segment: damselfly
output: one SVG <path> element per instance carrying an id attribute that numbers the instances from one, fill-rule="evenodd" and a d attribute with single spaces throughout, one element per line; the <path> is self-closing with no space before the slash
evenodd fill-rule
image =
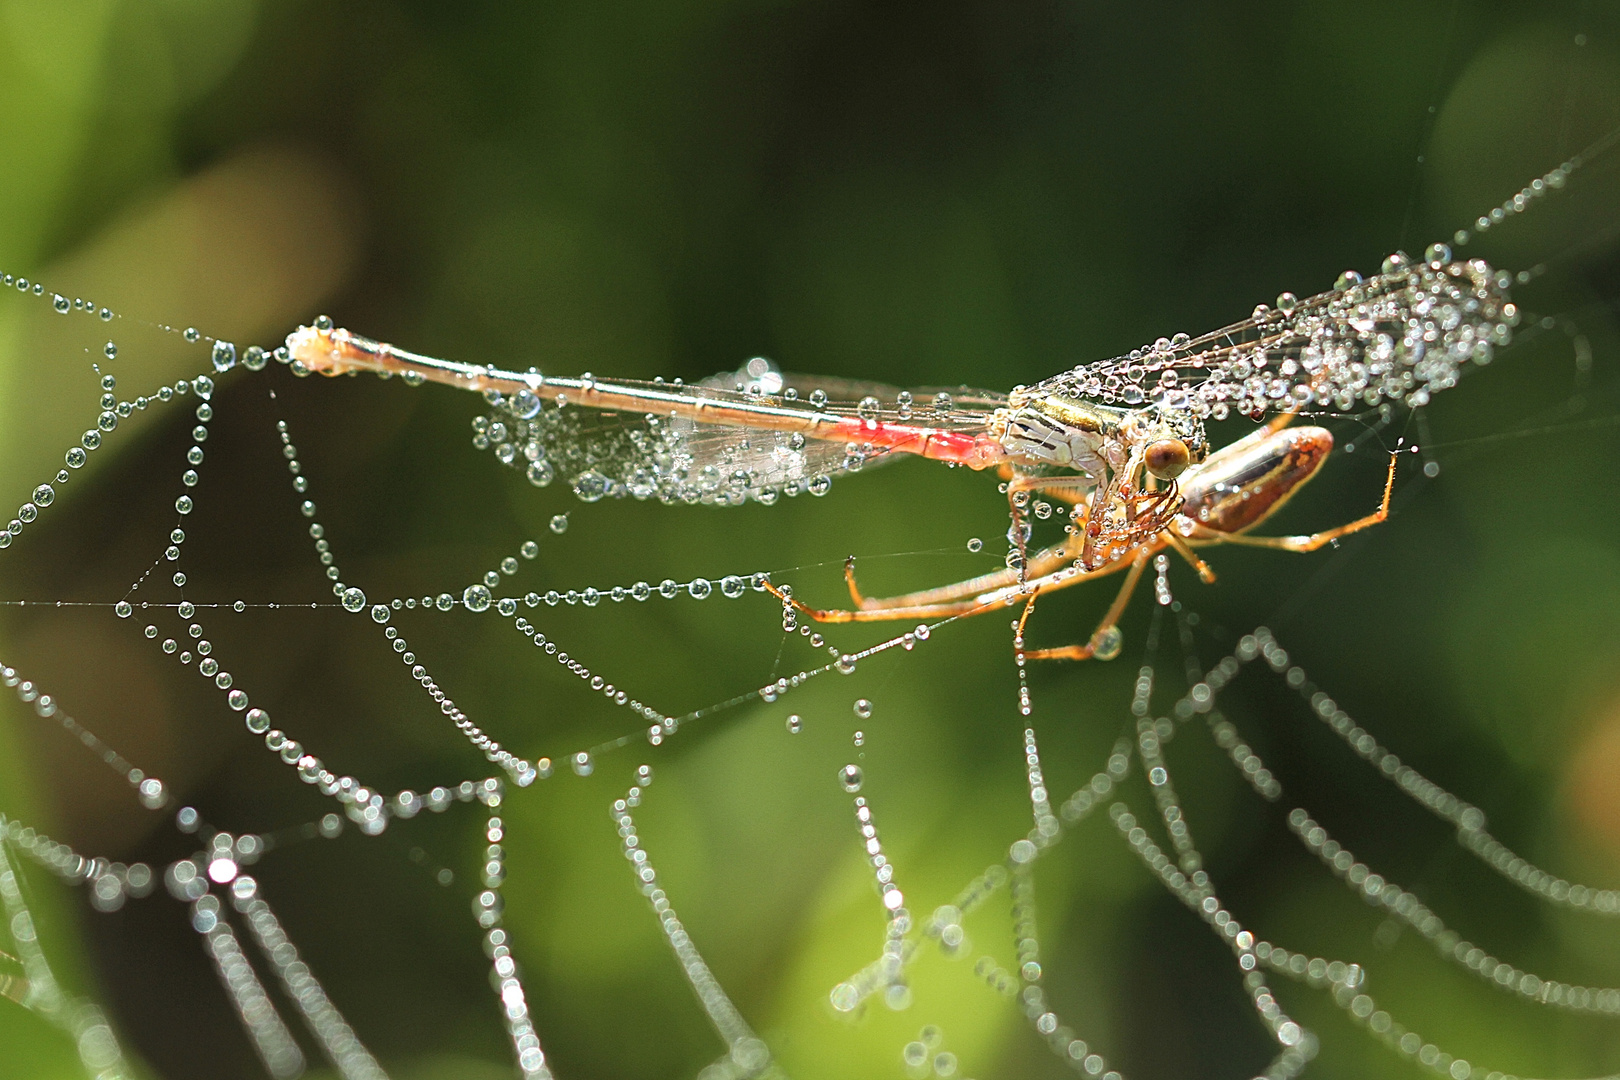
<path id="1" fill-rule="evenodd" d="M 1479 260 L 1459 261 L 1438 244 L 1419 262 L 1397 253 L 1370 279 L 1348 272 L 1328 291 L 1302 301 L 1286 294 L 1241 322 L 1195 339 L 1181 334 L 1110 360 L 1085 365 L 1004 394 L 965 388 L 907 391 L 858 382 L 784 376 L 763 360 L 695 385 L 510 371 L 429 358 L 353 334 L 323 319 L 288 336 L 285 357 L 305 371 L 331 375 L 366 370 L 416 383 L 431 380 L 482 392 L 495 411 L 475 422 L 475 442 L 544 487 L 561 476 L 584 501 L 621 497 L 723 506 L 827 492 L 833 478 L 908 454 L 1002 475 L 1010 502 L 1014 548 L 1007 569 L 940 588 L 883 599 L 863 598 L 847 565 L 852 610 L 811 609 L 772 589 L 812 619 L 837 623 L 973 615 L 1116 571 L 1127 571 L 1121 593 L 1088 644 L 1026 655 L 1077 659 L 1118 653 L 1117 618 L 1153 553 L 1173 548 L 1212 581 L 1194 546 L 1236 542 L 1305 552 L 1386 518 L 1394 463 L 1378 511 L 1342 526 L 1307 536 L 1268 538 L 1246 536 L 1314 475 L 1333 446 L 1325 428 L 1286 426 L 1307 405 L 1340 410 L 1392 401 L 1419 406 L 1508 341 L 1518 316 L 1507 290 L 1513 279 Z M 1068 538 L 1029 556 L 1025 513 L 1033 494 L 1073 504 Z M 1212 455 L 1203 421 L 1235 413 L 1272 421 Z"/>

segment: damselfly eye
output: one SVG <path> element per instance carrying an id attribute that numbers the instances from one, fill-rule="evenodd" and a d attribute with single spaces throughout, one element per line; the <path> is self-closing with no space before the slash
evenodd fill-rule
<path id="1" fill-rule="evenodd" d="M 1165 439 L 1154 442 L 1147 447 L 1145 454 L 1145 465 L 1149 473 L 1160 479 L 1167 480 L 1177 478 L 1190 464 L 1190 453 L 1185 443 L 1177 439 Z"/>

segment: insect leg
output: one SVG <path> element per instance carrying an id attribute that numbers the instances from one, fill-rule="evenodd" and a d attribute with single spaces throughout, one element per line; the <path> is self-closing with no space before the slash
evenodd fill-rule
<path id="1" fill-rule="evenodd" d="M 926 609 L 931 611 L 963 601 L 977 602 L 977 598 L 985 594 L 1014 587 L 1019 584 L 1019 573 L 1011 569 L 999 570 L 944 586 L 888 597 L 871 598 L 861 592 L 855 578 L 855 557 L 851 556 L 845 561 L 845 578 L 854 602 L 854 611 L 847 614 L 860 613 L 860 619 L 822 619 L 822 615 L 833 616 L 844 614 L 836 610 L 816 609 L 794 602 L 795 608 L 817 621 L 875 621 L 919 617 L 918 612 Z M 1030 562 L 1029 569 L 1035 579 L 1043 578 L 1068 565 L 1072 560 L 1066 545 L 1061 544 L 1038 552 Z M 940 614 L 962 614 L 958 611 L 944 612 Z"/>
<path id="2" fill-rule="evenodd" d="M 1143 548 L 1132 561 L 1117 596 L 1086 644 L 1034 650 L 1019 649 L 1019 655 L 1025 659 L 1049 660 L 1054 659 L 1079 661 L 1088 659 L 1111 660 L 1118 656 L 1122 642 L 1117 623 L 1142 576 L 1152 553 L 1152 548 Z M 1017 628 L 1017 638 L 1020 642 L 1024 639 L 1025 626 L 1033 610 L 1038 591 L 1026 604 Z"/>
<path id="3" fill-rule="evenodd" d="M 816 622 L 838 624 L 965 617 L 1004 607 L 1006 600 L 982 602 L 976 598 L 947 602 L 923 603 L 904 606 L 858 610 L 826 609 L 813 608 L 785 593 L 776 585 L 766 581 L 765 588 L 785 604 Z"/>
<path id="4" fill-rule="evenodd" d="M 1160 533 L 1164 541 L 1194 569 L 1203 584 L 1212 584 L 1217 580 L 1217 576 L 1209 564 L 1199 557 L 1186 542 L 1168 529 Z"/>
<path id="5" fill-rule="evenodd" d="M 1195 534 L 1195 538 L 1214 540 L 1218 542 L 1304 553 L 1315 551 L 1333 541 L 1387 520 L 1397 461 L 1397 452 L 1392 452 L 1381 501 L 1377 510 L 1363 517 L 1331 529 L 1307 535 L 1271 537 L 1221 533 L 1215 530 L 1207 530 L 1202 534 Z"/>

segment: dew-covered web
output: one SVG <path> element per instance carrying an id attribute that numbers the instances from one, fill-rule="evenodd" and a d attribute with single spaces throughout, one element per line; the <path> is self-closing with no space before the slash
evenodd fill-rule
<path id="1" fill-rule="evenodd" d="M 262 743 L 275 783 L 309 798 L 276 804 L 264 821 L 214 822 L 167 772 L 161 746 L 125 747 L 86 709 L 72 678 L 52 680 L 5 656 L 0 676 L 49 734 L 104 770 L 89 781 L 118 794 L 85 799 L 99 815 L 155 815 L 171 852 L 163 861 L 123 862 L 50 839 L 37 823 L 2 817 L 0 994 L 69 1034 L 86 1072 L 97 1078 L 142 1075 L 94 996 L 67 988 L 54 957 L 72 935 L 36 916 L 38 867 L 81 890 L 89 906 L 111 921 L 139 905 L 178 904 L 265 1073 L 286 1078 L 328 1066 L 343 1078 L 382 1076 L 392 1054 L 348 1018 L 356 1003 L 330 990 L 335 973 L 352 994 L 364 975 L 342 954 L 306 954 L 278 912 L 287 900 L 269 884 L 276 861 L 310 860 L 340 836 L 382 844 L 424 870 L 412 886 L 448 894 L 481 936 L 490 1002 L 522 1076 L 570 1075 L 532 1001 L 537 961 L 505 915 L 508 878 L 522 872 L 517 806 L 549 797 L 548 813 L 570 814 L 580 800 L 550 794 L 561 785 L 615 785 L 574 831 L 597 829 L 606 808 L 617 840 L 605 829 L 591 841 L 623 855 L 614 889 L 634 891 L 713 1032 L 705 1080 L 788 1075 L 794 1051 L 773 1044 L 768 1017 L 728 986 L 681 914 L 682 888 L 661 874 L 661 761 L 680 762 L 681 748 L 742 727 L 772 727 L 789 763 L 813 772 L 812 798 L 835 806 L 872 895 L 851 936 L 864 936 L 864 959 L 817 989 L 836 1039 L 890 1010 L 907 1017 L 914 1035 L 889 1042 L 871 1059 L 869 1075 L 975 1076 L 983 1045 L 930 1016 L 929 990 L 973 983 L 985 1010 L 1024 1017 L 1029 1066 L 1104 1080 L 1130 1075 L 1118 1060 L 1130 1054 L 1071 979 L 1053 978 L 1063 948 L 1043 932 L 1036 905 L 1079 872 L 1146 875 L 1230 955 L 1224 971 L 1240 991 L 1267 1055 L 1254 1074 L 1292 1078 L 1328 1051 L 1318 1033 L 1324 1013 L 1362 1030 L 1370 1043 L 1441 1078 L 1538 1075 L 1486 1038 L 1424 1029 L 1422 1011 L 1389 1002 L 1366 942 L 1314 939 L 1268 921 L 1253 892 L 1215 873 L 1199 840 L 1207 815 L 1274 815 L 1317 881 L 1336 882 L 1379 914 L 1379 934 L 1416 939 L 1517 1009 L 1620 1019 L 1620 987 L 1580 985 L 1557 976 L 1559 957 L 1505 960 L 1458 928 L 1473 921 L 1430 905 L 1419 861 L 1396 869 L 1361 859 L 1312 811 L 1315 789 L 1325 781 L 1296 759 L 1322 754 L 1322 775 L 1371 781 L 1374 821 L 1398 814 L 1402 795 L 1500 881 L 1480 889 L 1480 904 L 1512 905 L 1522 896 L 1559 917 L 1620 918 L 1620 891 L 1565 880 L 1497 840 L 1477 803 L 1494 793 L 1488 779 L 1449 780 L 1444 786 L 1401 758 L 1400 725 L 1363 723 L 1281 629 L 1231 630 L 1203 615 L 1194 577 L 1166 553 L 1155 556 L 1123 655 L 1136 657 L 1134 683 L 1100 711 L 1118 726 L 1101 748 L 1076 743 L 1068 700 L 1094 667 L 1051 680 L 1013 648 L 1004 617 L 825 627 L 786 606 L 766 586 L 793 584 L 801 593 L 836 585 L 836 566 L 731 565 L 725 550 L 699 568 L 664 577 L 616 576 L 613 558 L 558 564 L 550 554 L 563 536 L 592 531 L 603 552 L 627 520 L 503 475 L 523 497 L 547 498 L 549 527 L 505 541 L 482 571 L 462 572 L 459 554 L 398 564 L 355 548 L 356 518 L 324 493 L 323 469 L 366 452 L 344 440 L 362 429 L 310 403 L 343 392 L 342 412 L 371 395 L 452 393 L 365 383 L 363 397 L 322 380 L 299 381 L 285 352 L 139 323 L 90 300 L 6 275 L 9 302 L 64 320 L 82 345 L 50 360 L 80 366 L 88 426 L 0 532 L 0 559 L 64 540 L 48 530 L 59 503 L 94 484 L 108 451 L 151 414 L 186 437 L 150 449 L 172 478 L 161 512 L 123 512 L 128 534 L 93 539 L 97 547 L 138 553 L 121 593 L 88 596 L 70 585 L 2 598 L 25 627 L 27 618 L 65 612 L 133 642 L 201 692 L 176 722 Z M 985 700 L 986 725 L 1017 737 L 995 744 L 1003 782 L 1016 773 L 1024 817 L 981 870 L 949 881 L 936 865 L 924 877 L 915 834 L 891 843 L 888 821 L 913 812 L 884 774 L 904 770 L 905 759 L 878 754 L 894 690 L 929 652 L 967 641 L 978 622 L 997 623 L 996 651 L 954 653 L 1014 673 L 1001 695 Z M 1585 405 L 1611 406 L 1591 419 L 1570 420 L 1567 390 L 1524 410 L 1503 431 L 1472 433 L 1451 443 L 1452 461 L 1497 438 L 1578 442 L 1614 421 L 1612 388 L 1595 373 L 1585 326 L 1589 313 L 1535 313 L 1493 364 L 1553 362 L 1561 348 Z M 337 727 L 305 703 L 271 709 L 262 654 L 295 652 L 302 638 L 342 650 L 357 679 L 411 684 L 412 715 L 374 718 L 374 726 L 325 746 Z M 731 657 L 718 646 L 700 657 L 727 691 L 692 705 L 693 685 L 645 663 L 593 662 L 605 635 L 648 632 L 640 612 L 703 602 L 741 639 L 770 642 L 765 665 Z M 1339 386 L 1312 422 L 1334 424 L 1367 449 L 1417 439 L 1431 480 L 1448 444 L 1426 436 L 1423 416 L 1367 399 L 1365 411 Z M 523 708 L 488 708 L 457 639 L 473 619 L 521 645 L 514 681 L 545 671 Z M 285 577 L 195 549 L 220 501 L 255 512 L 230 528 L 272 531 L 300 547 Z M 556 475 L 496 430 L 507 411 L 465 398 L 471 439 L 545 489 Z M 441 773 L 403 788 L 389 778 L 402 770 L 367 744 L 394 737 L 459 743 L 460 758 L 433 758 Z M 180 339 L 193 374 L 146 386 L 123 374 L 135 350 Z M 439 864 L 453 844 L 428 828 L 436 818 L 471 820 L 479 831 L 471 875 Z M 495 552 L 497 509 L 454 504 L 443 527 Z M 1232 806 L 1205 812 L 1192 791 L 1207 791 L 1210 762 L 1229 768 L 1243 789 Z M 547 412 L 552 451 L 571 444 L 572 426 L 616 423 L 565 409 Z M 1479 220 L 1485 231 L 1564 184 L 1537 182 Z M 1125 860 L 1077 871 L 1064 854 L 1086 838 L 1089 860 L 1103 836 Z M 671 515 L 723 512 L 648 505 L 640 545 L 654 547 Z M 828 485 L 785 471 L 783 499 L 820 500 Z M 638 458 L 632 430 L 609 431 L 615 461 Z M 1032 509 L 1036 529 L 1055 529 L 1066 519 L 1042 501 Z M 1320 601 L 1320 583 L 1307 582 L 1279 615 Z M 957 553 L 998 555 L 1001 542 L 951 540 Z M 411 493 L 408 462 L 384 464 L 408 476 L 378 499 Z M 832 742 L 803 750 L 816 727 L 838 729 Z M 1275 704 L 1276 724 L 1259 724 L 1256 699 Z M 980 793 L 930 793 L 923 802 L 980 798 Z M 375 694 L 366 681 L 334 713 Z M 897 561 L 927 567 L 937 552 Z"/>

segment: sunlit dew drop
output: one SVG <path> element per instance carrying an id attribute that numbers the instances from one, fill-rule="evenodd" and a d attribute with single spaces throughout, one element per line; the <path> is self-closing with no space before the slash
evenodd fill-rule
<path id="1" fill-rule="evenodd" d="M 212 348 L 211 359 L 216 371 L 224 372 L 234 367 L 237 361 L 237 352 L 234 343 L 223 341 L 215 341 Z"/>
<path id="2" fill-rule="evenodd" d="M 873 708 L 871 700 L 860 698 L 855 701 L 853 705 L 853 711 L 855 716 L 859 719 L 865 720 L 871 717 Z"/>
<path id="3" fill-rule="evenodd" d="M 114 342 L 109 340 L 105 344 L 103 349 L 106 359 L 111 360 L 116 359 L 118 352 L 118 347 Z"/>
<path id="4" fill-rule="evenodd" d="M 856 657 L 850 654 L 844 654 L 839 656 L 834 665 L 836 671 L 841 674 L 846 675 L 853 674 L 857 666 L 857 661 Z"/>
<path id="5" fill-rule="evenodd" d="M 594 761 L 588 752 L 582 751 L 574 754 L 571 759 L 571 766 L 576 775 L 583 777 L 591 775 L 594 770 Z"/>
<path id="6" fill-rule="evenodd" d="M 557 514 L 550 519 L 549 526 L 553 533 L 560 535 L 566 532 L 569 523 L 567 514 Z"/>
<path id="7" fill-rule="evenodd" d="M 863 781 L 863 773 L 860 767 L 854 764 L 848 764 L 839 771 L 839 780 L 845 791 L 849 793 L 856 793 L 861 789 Z"/>
<path id="8" fill-rule="evenodd" d="M 190 343 L 194 343 L 199 340 L 201 336 L 199 331 L 194 327 L 188 327 L 183 331 L 182 336 L 184 340 Z"/>
<path id="9" fill-rule="evenodd" d="M 387 623 L 391 616 L 391 609 L 386 605 L 378 604 L 372 606 L 370 614 L 373 621 L 379 624 Z"/>
<path id="10" fill-rule="evenodd" d="M 267 713 L 259 708 L 252 708 L 245 714 L 244 721 L 247 728 L 252 734 L 263 734 L 270 729 L 270 719 Z"/>
<path id="11" fill-rule="evenodd" d="M 982 539 L 976 537 L 967 540 L 967 550 L 972 553 L 977 553 L 981 551 L 983 547 L 983 543 Z"/>
<path id="12" fill-rule="evenodd" d="M 864 746 L 865 738 L 864 731 L 857 730 L 853 733 L 852 740 L 853 745 L 858 748 Z"/>
<path id="13" fill-rule="evenodd" d="M 71 309 L 71 302 L 65 297 L 60 294 L 54 294 L 52 302 L 53 308 L 57 313 L 64 314 L 68 313 Z"/>
<path id="14" fill-rule="evenodd" d="M 363 591 L 358 588 L 351 587 L 343 591 L 341 598 L 342 605 L 348 612 L 359 612 L 365 608 L 367 600 Z"/>
<path id="15" fill-rule="evenodd" d="M 466 587 L 462 599 L 463 606 L 469 611 L 476 612 L 487 611 L 491 605 L 492 597 L 489 589 L 480 583 Z"/>
<path id="16" fill-rule="evenodd" d="M 644 787 L 651 785 L 653 777 L 653 771 L 650 765 L 644 764 L 637 767 L 637 782 L 639 786 Z"/>
<path id="17" fill-rule="evenodd" d="M 798 734 L 802 729 L 802 718 L 797 714 L 791 714 L 786 719 L 786 729 L 791 734 Z"/>
<path id="18" fill-rule="evenodd" d="M 55 491 L 49 484 L 42 484 L 36 488 L 33 494 L 33 502 L 40 507 L 45 507 L 50 505 L 54 501 Z"/>

